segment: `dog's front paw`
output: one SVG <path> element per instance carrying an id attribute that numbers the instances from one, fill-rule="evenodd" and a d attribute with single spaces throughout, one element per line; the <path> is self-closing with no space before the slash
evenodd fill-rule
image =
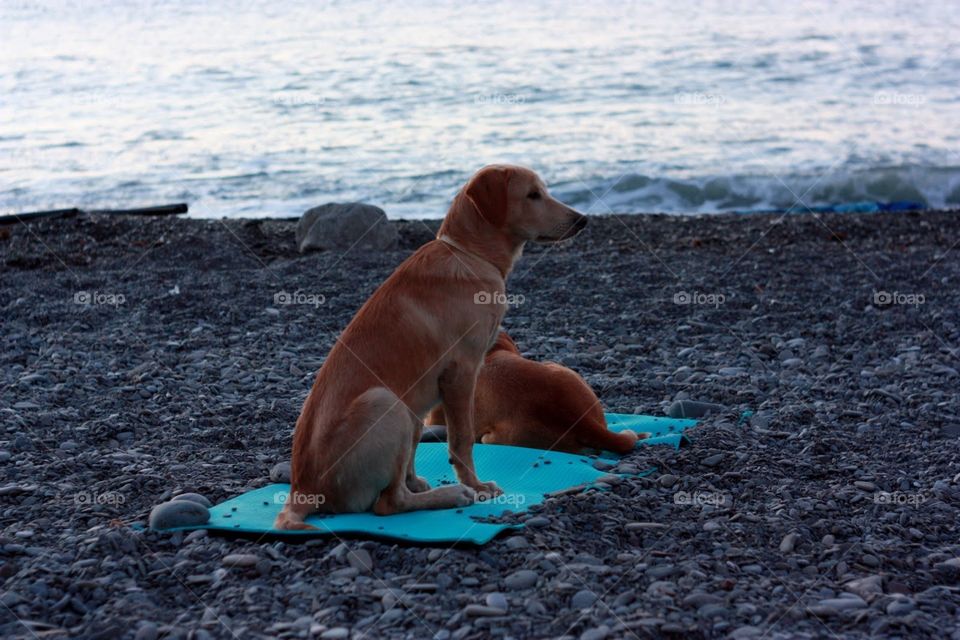
<path id="1" fill-rule="evenodd" d="M 474 488 L 477 495 L 477 501 L 486 501 L 503 494 L 503 492 L 496 483 L 491 481 L 492 482 L 479 482 Z"/>
<path id="2" fill-rule="evenodd" d="M 465 485 L 455 485 L 457 490 L 455 493 L 455 503 L 457 507 L 469 506 L 475 502 L 477 498 L 476 492 L 471 488 Z"/>

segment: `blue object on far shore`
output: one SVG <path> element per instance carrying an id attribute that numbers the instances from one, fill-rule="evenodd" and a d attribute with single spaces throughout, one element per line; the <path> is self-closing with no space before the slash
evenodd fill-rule
<path id="1" fill-rule="evenodd" d="M 182 530 L 204 529 L 228 533 L 272 535 L 298 538 L 337 535 L 383 538 L 417 543 L 484 544 L 506 529 L 523 526 L 480 521 L 481 519 L 525 511 L 531 506 L 543 502 L 547 494 L 580 486 L 588 487 L 608 473 L 595 468 L 591 457 L 536 449 L 499 445 L 477 444 L 474 448 L 474 459 L 478 474 L 483 480 L 495 480 L 505 493 L 494 500 L 459 509 L 420 511 L 384 516 L 367 513 L 310 516 L 306 521 L 319 529 L 315 531 L 277 531 L 271 527 L 288 494 L 289 484 L 273 484 L 243 494 L 210 508 L 210 521 L 203 525 L 178 528 Z M 650 433 L 652 437 L 639 441 L 641 446 L 658 445 L 679 447 L 684 438 L 683 431 L 696 424 L 695 420 L 620 414 L 606 414 L 609 429 L 616 431 L 628 429 Z M 416 471 L 434 486 L 455 483 L 456 478 L 448 462 L 447 444 L 442 443 L 420 443 L 416 452 Z"/>
<path id="2" fill-rule="evenodd" d="M 905 200 L 888 202 L 868 201 L 861 201 L 808 207 L 802 204 L 793 206 L 788 209 L 776 209 L 770 210 L 766 209 L 742 211 L 739 213 L 803 213 L 807 212 L 820 213 L 868 213 L 914 211 L 919 211 L 929 209 L 928 205 L 922 202 Z"/>

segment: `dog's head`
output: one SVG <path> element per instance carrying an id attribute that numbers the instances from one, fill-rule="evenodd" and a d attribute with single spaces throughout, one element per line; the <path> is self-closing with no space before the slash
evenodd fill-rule
<path id="1" fill-rule="evenodd" d="M 521 243 L 528 241 L 547 243 L 562 241 L 575 236 L 586 226 L 587 217 L 550 196 L 544 183 L 536 173 L 524 167 L 505 165 L 491 165 L 483 168 L 475 174 L 457 196 L 448 217 L 473 217 L 477 219 L 469 227 L 480 230 L 476 225 L 487 226 L 510 238 L 514 242 Z"/>

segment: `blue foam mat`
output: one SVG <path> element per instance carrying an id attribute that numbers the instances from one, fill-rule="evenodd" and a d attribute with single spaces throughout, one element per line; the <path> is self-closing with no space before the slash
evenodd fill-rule
<path id="1" fill-rule="evenodd" d="M 289 484 L 274 484 L 250 491 L 210 508 L 210 521 L 202 526 L 180 528 L 181 530 L 200 529 L 247 534 L 263 534 L 299 537 L 325 535 L 358 535 L 422 543 L 461 543 L 484 544 L 501 532 L 515 525 L 484 522 L 479 519 L 522 511 L 545 500 L 546 494 L 595 482 L 607 473 L 595 469 L 591 458 L 573 454 L 510 446 L 477 444 L 474 448 L 474 461 L 480 479 L 497 481 L 505 494 L 491 501 L 457 509 L 412 512 L 387 516 L 365 513 L 309 516 L 307 522 L 319 528 L 315 531 L 277 531 L 271 527 L 288 494 Z M 622 414 L 606 414 L 608 425 L 614 431 L 629 429 L 650 433 L 651 437 L 639 442 L 643 446 L 658 444 L 677 447 L 681 444 L 684 430 L 696 424 L 695 420 L 676 419 Z M 434 486 L 457 482 L 448 461 L 447 445 L 443 443 L 420 443 L 416 452 L 416 471 Z"/>

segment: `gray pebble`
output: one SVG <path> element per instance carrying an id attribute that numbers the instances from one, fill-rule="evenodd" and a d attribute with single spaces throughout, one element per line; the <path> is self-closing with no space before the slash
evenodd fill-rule
<path id="1" fill-rule="evenodd" d="M 582 632 L 580 636 L 580 640 L 603 640 L 609 636 L 610 628 L 606 625 L 600 625 L 599 627 L 588 629 Z"/>
<path id="2" fill-rule="evenodd" d="M 276 483 L 289 483 L 291 478 L 291 463 L 288 461 L 278 463 L 271 468 L 269 474 L 270 480 Z"/>
<path id="3" fill-rule="evenodd" d="M 780 544 L 779 549 L 782 553 L 792 553 L 799 538 L 799 536 L 797 533 L 788 533 L 782 540 Z"/>
<path id="4" fill-rule="evenodd" d="M 469 617 L 489 617 L 502 616 L 505 614 L 505 610 L 485 605 L 475 604 L 468 604 L 464 609 L 464 614 Z"/>
<path id="5" fill-rule="evenodd" d="M 259 556 L 252 554 L 236 553 L 238 554 L 230 554 L 222 558 L 222 563 L 224 566 L 238 568 L 244 568 L 256 566 L 260 560 Z"/>
<path id="6" fill-rule="evenodd" d="M 504 579 L 504 583 L 507 588 L 511 590 L 520 590 L 529 588 L 535 585 L 538 579 L 538 574 L 531 570 L 526 569 L 519 570 L 509 575 Z"/>
<path id="7" fill-rule="evenodd" d="M 725 455 L 722 453 L 718 453 L 710 456 L 702 460 L 702 465 L 709 467 L 713 467 L 719 465 L 724 459 Z"/>
<path id="8" fill-rule="evenodd" d="M 149 525 L 152 529 L 159 530 L 188 526 L 197 526 L 207 523 L 210 517 L 209 510 L 199 503 L 189 500 L 178 500 L 159 504 L 152 509 L 149 519 Z"/>
<path id="9" fill-rule="evenodd" d="M 369 574 L 373 572 L 374 565 L 372 555 L 365 549 L 359 548 L 354 550 L 349 551 L 346 555 L 347 560 L 350 566 L 354 568 L 359 572 L 363 574 Z"/>
<path id="10" fill-rule="evenodd" d="M 145 621 L 140 624 L 134 636 L 135 640 L 155 640 L 158 636 L 158 628 L 156 624 L 149 621 Z"/>
<path id="11" fill-rule="evenodd" d="M 597 594 L 589 590 L 580 590 L 573 595 L 570 602 L 571 609 L 586 609 L 592 607 L 597 599 Z"/>
<path id="12" fill-rule="evenodd" d="M 172 501 L 187 500 L 195 502 L 209 509 L 213 506 L 209 499 L 197 493 L 184 493 L 176 496 L 171 499 Z"/>
<path id="13" fill-rule="evenodd" d="M 485 601 L 487 606 L 507 612 L 509 605 L 506 597 L 502 593 L 496 592 L 487 594 Z"/>
<path id="14" fill-rule="evenodd" d="M 672 418 L 700 418 L 710 413 L 719 413 L 723 412 L 725 408 L 721 405 L 713 403 L 688 400 L 679 400 L 670 405 L 667 411 L 667 415 Z"/>

